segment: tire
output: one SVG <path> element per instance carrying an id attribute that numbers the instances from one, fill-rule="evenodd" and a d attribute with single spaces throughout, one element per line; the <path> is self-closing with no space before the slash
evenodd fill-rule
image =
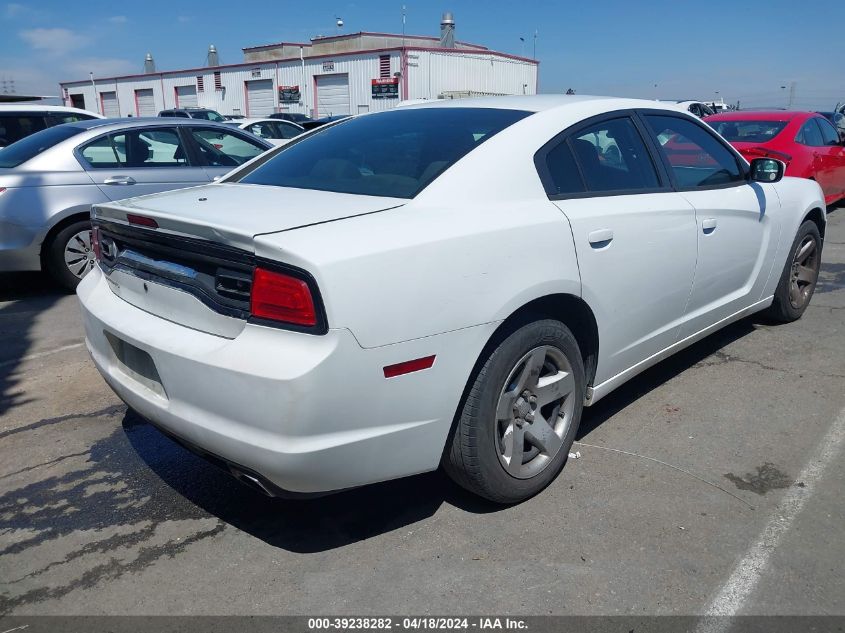
<path id="1" fill-rule="evenodd" d="M 69 291 L 74 291 L 83 276 L 93 268 L 94 263 L 90 240 L 90 232 L 91 226 L 88 220 L 72 222 L 56 233 L 46 247 L 44 259 L 47 272 L 58 283 Z M 75 262 L 70 266 L 67 260 Z M 66 251 L 69 256 L 66 261 Z"/>
<path id="2" fill-rule="evenodd" d="M 566 460 L 580 422 L 586 388 L 583 361 L 577 342 L 569 329 L 559 321 L 544 319 L 519 324 L 503 337 L 484 361 L 466 392 L 444 452 L 443 468 L 457 484 L 486 499 L 503 504 L 520 502 L 540 492 L 558 475 Z"/>
<path id="3" fill-rule="evenodd" d="M 774 321 L 785 323 L 795 321 L 801 317 L 809 304 L 816 286 L 821 262 L 822 241 L 817 225 L 808 219 L 798 229 L 776 289 L 773 302 L 765 314 Z M 802 255 L 802 251 L 809 248 L 809 252 Z"/>

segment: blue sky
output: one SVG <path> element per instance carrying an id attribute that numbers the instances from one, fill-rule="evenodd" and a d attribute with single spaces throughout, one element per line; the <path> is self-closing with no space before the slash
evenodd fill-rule
<path id="1" fill-rule="evenodd" d="M 712 99 L 717 95 L 732 103 L 740 100 L 744 106 L 786 106 L 790 85 L 795 82 L 795 107 L 830 110 L 838 100 L 845 101 L 845 48 L 843 0 L 812 0 L 800 4 L 783 0 L 761 2 L 617 1 L 536 1 L 406 0 L 408 34 L 437 35 L 441 13 L 446 9 L 455 13 L 457 38 L 515 54 L 523 52 L 520 36 L 525 38 L 525 53 L 530 57 L 536 29 L 541 92 L 561 92 L 571 87 L 581 94 L 607 94 L 654 98 Z M 58 93 L 57 81 L 84 78 L 92 70 L 98 77 L 142 71 L 144 54 L 152 51 L 159 69 L 176 69 L 203 65 L 208 44 L 215 43 L 224 63 L 242 62 L 241 47 L 279 41 L 305 41 L 319 34 L 335 34 L 335 15 L 345 20 L 343 32 L 370 31 L 401 32 L 402 1 L 343 2 L 277 1 L 266 2 L 160 1 L 126 2 L 30 0 L 0 2 L 0 83 L 14 78 L 17 92 Z"/>

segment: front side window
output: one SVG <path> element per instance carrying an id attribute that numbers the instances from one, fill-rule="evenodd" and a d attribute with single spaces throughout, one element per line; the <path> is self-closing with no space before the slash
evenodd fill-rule
<path id="1" fill-rule="evenodd" d="M 659 187 L 659 178 L 645 145 L 631 118 L 625 117 L 602 122 L 575 133 L 569 141 L 588 191 L 599 192 L 651 189 Z"/>
<path id="2" fill-rule="evenodd" d="M 746 119 L 742 120 L 708 121 L 713 129 L 729 142 L 765 143 L 775 138 L 786 126 L 789 121 L 783 120 L 776 121 L 770 120 L 763 120 Z"/>
<path id="3" fill-rule="evenodd" d="M 97 169 L 183 167 L 188 166 L 187 156 L 177 130 L 169 128 L 157 128 L 152 130 L 142 129 L 116 133 L 101 137 L 82 147 L 79 151 L 81 155 L 91 167 Z"/>
<path id="4" fill-rule="evenodd" d="M 322 129 L 308 137 L 288 146 L 266 162 L 239 178 L 239 182 L 365 195 L 412 198 L 458 160 L 505 128 L 528 116 L 530 112 L 490 108 L 457 107 L 446 108 L 399 109 L 350 119 Z"/>
<path id="5" fill-rule="evenodd" d="M 217 128 L 197 128 L 191 127 L 190 133 L 197 145 L 203 164 L 210 167 L 233 167 L 243 164 L 267 150 L 267 148 L 241 135 L 224 131 Z"/>
<path id="6" fill-rule="evenodd" d="M 658 142 L 662 153 L 670 170 L 673 174 L 677 185 L 682 188 L 691 188 L 721 186 L 744 182 L 745 176 L 734 154 L 711 133 L 701 126 L 690 120 L 669 115 L 656 115 L 646 114 L 645 118 Z"/>
<path id="7" fill-rule="evenodd" d="M 796 138 L 797 143 L 812 147 L 820 147 L 824 145 L 824 142 L 820 130 L 812 119 L 805 122 L 805 123 L 801 128 Z"/>

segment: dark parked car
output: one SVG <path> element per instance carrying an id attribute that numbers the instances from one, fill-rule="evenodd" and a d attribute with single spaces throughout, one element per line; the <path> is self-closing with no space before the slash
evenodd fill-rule
<path id="1" fill-rule="evenodd" d="M 178 108 L 163 110 L 158 113 L 158 117 L 166 117 L 189 118 L 206 120 L 216 122 L 224 122 L 225 118 L 217 112 L 208 108 L 196 107 L 187 107 L 183 108 Z"/>
<path id="2" fill-rule="evenodd" d="M 310 130 L 326 124 L 345 119 L 350 117 L 352 115 L 333 115 L 335 116 L 330 116 L 319 119 L 300 122 L 300 125 L 306 130 Z"/>
<path id="3" fill-rule="evenodd" d="M 280 119 L 294 122 L 302 125 L 304 122 L 313 120 L 308 115 L 300 113 L 278 112 L 280 113 L 274 113 L 269 115 L 269 118 Z"/>
<path id="4" fill-rule="evenodd" d="M 39 105 L 18 104 L 14 105 L 0 105 L 0 149 L 36 132 L 57 125 L 85 120 L 104 118 L 100 115 L 76 108 L 60 106 L 49 106 Z"/>

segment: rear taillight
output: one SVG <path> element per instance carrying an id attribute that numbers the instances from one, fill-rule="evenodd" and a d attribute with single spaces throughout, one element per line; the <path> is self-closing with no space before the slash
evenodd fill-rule
<path id="1" fill-rule="evenodd" d="M 771 149 L 762 147 L 754 147 L 743 150 L 743 154 L 753 157 L 762 157 L 773 158 L 781 161 L 788 165 L 792 159 L 792 156 L 786 153 Z"/>
<path id="2" fill-rule="evenodd" d="M 302 326 L 312 327 L 317 325 L 317 314 L 313 297 L 307 282 L 289 275 L 260 268 L 255 268 L 251 292 L 251 312 L 253 316 Z"/>
<path id="3" fill-rule="evenodd" d="M 3 187 L 0 187 L 0 194 L 4 193 L 7 189 Z"/>
<path id="4" fill-rule="evenodd" d="M 95 257 L 98 262 L 102 261 L 102 257 L 100 237 L 100 230 L 98 226 L 93 226 L 91 232 L 91 244 Z"/>
<path id="5" fill-rule="evenodd" d="M 130 213 L 126 215 L 127 221 L 131 224 L 155 229 L 158 228 L 158 224 L 156 220 L 152 218 L 145 216 Z"/>

